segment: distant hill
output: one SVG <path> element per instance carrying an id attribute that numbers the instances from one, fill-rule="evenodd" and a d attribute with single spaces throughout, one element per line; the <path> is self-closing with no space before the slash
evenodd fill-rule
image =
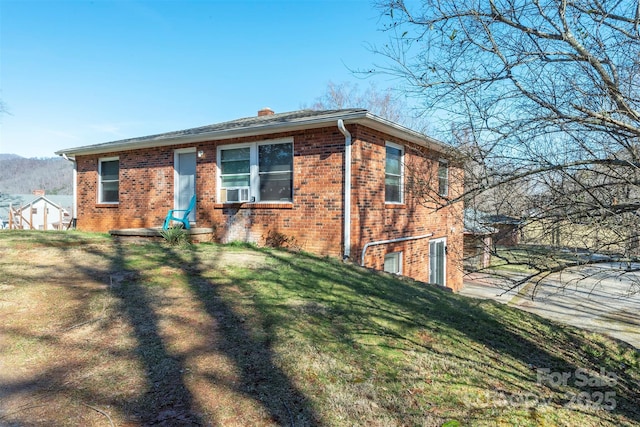
<path id="1" fill-rule="evenodd" d="M 21 156 L 14 154 L 6 154 L 0 153 L 0 161 L 5 160 L 18 159 L 22 158 Z"/>
<path id="2" fill-rule="evenodd" d="M 40 189 L 45 190 L 46 194 L 71 195 L 73 190 L 73 164 L 59 157 L 49 158 L 26 158 L 13 154 L 0 154 L 0 194 L 27 194 Z"/>

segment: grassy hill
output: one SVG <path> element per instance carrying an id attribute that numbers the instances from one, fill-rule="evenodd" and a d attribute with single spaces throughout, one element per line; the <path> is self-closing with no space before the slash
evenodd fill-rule
<path id="1" fill-rule="evenodd" d="M 199 245 L 180 248 L 159 243 L 125 244 L 97 234 L 0 231 L 0 383 L 0 425 L 105 425 L 110 420 L 117 425 L 324 425 L 328 426 L 461 425 L 638 425 L 640 421 L 640 359 L 637 349 L 602 336 L 566 327 L 494 302 L 468 299 L 435 287 L 304 254 L 241 246 Z"/>

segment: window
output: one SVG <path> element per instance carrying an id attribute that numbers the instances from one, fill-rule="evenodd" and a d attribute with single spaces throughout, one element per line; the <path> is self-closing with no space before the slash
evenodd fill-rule
<path id="1" fill-rule="evenodd" d="M 403 147 L 392 143 L 386 142 L 386 149 L 385 172 L 385 202 L 390 203 L 403 203 Z"/>
<path id="2" fill-rule="evenodd" d="M 446 285 L 446 239 L 442 238 L 429 241 L 429 267 L 430 273 L 428 282 L 444 286 Z"/>
<path id="3" fill-rule="evenodd" d="M 98 201 L 101 203 L 118 203 L 119 199 L 119 162 L 118 158 L 99 159 L 99 188 Z"/>
<path id="4" fill-rule="evenodd" d="M 440 160 L 438 166 L 438 194 L 441 196 L 447 196 L 448 194 L 449 178 L 448 163 L 444 160 Z"/>
<path id="5" fill-rule="evenodd" d="M 293 143 L 288 139 L 287 142 L 257 143 L 227 148 L 223 146 L 219 148 L 220 192 L 220 202 L 244 202 L 249 201 L 292 202 L 293 154 Z"/>
<path id="6" fill-rule="evenodd" d="M 35 207 L 32 207 L 31 210 L 31 214 L 36 215 L 37 215 L 38 211 L 39 210 Z"/>
<path id="7" fill-rule="evenodd" d="M 249 200 L 250 176 L 250 147 L 244 147 L 240 148 L 220 150 L 221 189 L 222 187 L 222 200 L 230 202 L 240 202 Z"/>
<path id="8" fill-rule="evenodd" d="M 286 143 L 284 144 L 266 144 L 258 146 L 259 170 L 259 183 L 260 195 L 259 200 L 264 201 L 292 201 L 292 143 Z"/>
<path id="9" fill-rule="evenodd" d="M 390 253 L 385 255 L 384 262 L 384 271 L 389 273 L 396 274 L 402 274 L 402 267 L 401 269 L 402 262 L 402 252 L 396 252 Z"/>

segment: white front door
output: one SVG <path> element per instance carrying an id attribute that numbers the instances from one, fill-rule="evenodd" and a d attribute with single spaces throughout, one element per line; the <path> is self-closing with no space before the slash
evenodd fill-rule
<path id="1" fill-rule="evenodd" d="M 174 158 L 175 166 L 174 182 L 175 186 L 174 201 L 174 209 L 187 209 L 191 199 L 195 193 L 196 165 L 196 154 L 195 149 L 186 149 L 182 150 L 176 150 Z M 195 208 L 189 215 L 190 222 L 195 222 Z"/>
<path id="2" fill-rule="evenodd" d="M 443 286 L 446 286 L 446 238 L 441 238 L 432 240 L 429 243 L 429 265 L 430 269 L 429 276 L 429 282 Z"/>

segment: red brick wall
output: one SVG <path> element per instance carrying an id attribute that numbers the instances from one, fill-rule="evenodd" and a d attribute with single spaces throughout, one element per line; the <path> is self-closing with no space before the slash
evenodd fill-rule
<path id="1" fill-rule="evenodd" d="M 275 134 L 268 137 L 255 137 L 198 143 L 195 149 L 204 153 L 197 159 L 196 174 L 196 188 L 197 200 L 196 225 L 202 227 L 216 227 L 218 239 L 224 242 L 239 240 L 262 243 L 270 230 L 295 238 L 297 245 L 310 252 L 338 256 L 342 253 L 342 219 L 344 138 L 337 127 L 332 127 L 285 134 Z M 115 152 L 92 156 L 78 156 L 78 229 L 103 232 L 117 228 L 160 227 L 168 210 L 173 208 L 174 150 L 191 146 L 183 145 L 149 149 Z M 224 205 L 217 203 L 216 178 L 217 145 L 259 141 L 294 137 L 294 204 L 260 204 Z M 120 202 L 115 205 L 97 203 L 97 166 L 99 158 L 118 156 L 120 163 Z"/>
<path id="2" fill-rule="evenodd" d="M 105 232 L 113 228 L 160 227 L 168 210 L 173 208 L 174 149 L 193 147 L 204 154 L 196 159 L 196 191 L 198 202 L 196 210 L 196 227 L 216 227 L 216 237 L 223 242 L 241 240 L 263 244 L 268 232 L 274 231 L 294 238 L 299 247 L 313 253 L 338 257 L 342 255 L 343 215 L 343 180 L 344 136 L 334 127 L 263 136 L 148 149 L 125 151 L 77 157 L 78 175 L 78 229 Z M 424 207 L 409 195 L 404 206 L 390 208 L 384 204 L 384 179 L 385 139 L 400 144 L 404 143 L 359 125 L 348 125 L 353 136 L 352 221 L 352 259 L 359 264 L 362 245 L 370 241 L 434 232 L 434 237 L 448 237 L 448 285 L 456 289 L 461 283 L 461 273 L 454 267 L 457 243 L 462 247 L 462 209 L 448 208 L 435 212 L 432 207 Z M 218 145 L 294 137 L 294 202 L 289 204 L 261 204 L 221 205 L 216 199 L 216 158 Z M 382 269 L 384 254 L 400 250 L 404 252 L 403 273 L 419 280 L 428 281 L 428 239 L 373 247 L 367 253 L 366 266 Z M 97 166 L 99 158 L 118 156 L 120 161 L 120 202 L 116 205 L 97 204 Z M 425 164 L 432 164 L 433 160 L 428 157 Z M 407 148 L 405 162 L 411 152 Z"/>
<path id="3" fill-rule="evenodd" d="M 383 270 L 385 253 L 403 251 L 402 273 L 421 281 L 429 282 L 429 240 L 439 238 L 447 238 L 447 286 L 455 290 L 462 286 L 462 269 L 461 265 L 463 240 L 462 203 L 446 206 L 448 200 L 437 195 L 437 176 L 438 162 L 443 155 L 362 126 L 357 126 L 354 133 L 353 163 L 352 250 L 353 258 L 360 262 L 362 249 L 368 242 L 434 234 L 428 238 L 372 246 L 366 251 L 365 266 Z M 404 146 L 405 180 L 404 204 L 385 204 L 384 176 L 386 153 L 386 141 Z M 460 167 L 449 164 L 449 200 L 462 194 L 463 171 Z M 420 180 L 419 184 L 411 184 L 411 178 Z"/>
<path id="4" fill-rule="evenodd" d="M 215 203 L 215 189 L 212 189 L 212 197 L 199 205 L 207 211 L 202 217 L 218 225 L 218 238 L 223 242 L 238 240 L 254 242 L 262 244 L 270 230 L 295 238 L 295 243 L 304 250 L 323 255 L 340 256 L 341 250 L 343 214 L 343 176 L 344 138 L 337 127 L 332 127 L 298 132 L 287 135 L 274 135 L 273 139 L 293 135 L 294 164 L 293 187 L 294 200 L 292 204 L 253 204 L 247 203 L 230 207 Z M 207 185 L 216 185 L 213 178 Z M 215 159 L 215 147 L 210 155 Z M 264 137 L 251 139 L 257 141 L 264 140 Z M 225 140 L 224 145 L 234 141 Z M 242 142 L 250 141 L 244 138 Z"/>
<path id="5" fill-rule="evenodd" d="M 105 232 L 111 229 L 126 228 L 148 227 L 161 225 L 167 210 L 173 208 L 173 149 L 178 147 L 158 148 L 117 152 L 100 155 L 77 157 L 77 165 L 78 229 Z M 98 204 L 98 162 L 100 158 L 119 156 L 120 170 L 119 204 Z"/>

